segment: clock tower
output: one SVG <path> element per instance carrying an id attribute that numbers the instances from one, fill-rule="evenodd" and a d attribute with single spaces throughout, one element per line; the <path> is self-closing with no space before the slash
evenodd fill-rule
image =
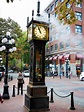
<path id="1" fill-rule="evenodd" d="M 46 43 L 49 39 L 49 28 L 48 23 L 47 23 L 43 21 L 34 20 L 33 17 L 32 19 L 27 25 L 28 43 L 29 41 L 30 47 L 30 71 L 29 84 L 27 86 L 27 93 L 25 95 L 25 106 L 29 111 L 30 112 L 39 112 L 40 110 L 43 111 L 48 111 L 49 109 L 49 97 L 47 95 L 47 88 L 45 84 L 45 45 Z M 39 8 L 40 3 L 38 0 L 38 10 Z M 36 15 L 40 16 L 39 12 L 38 14 Z M 38 13 L 39 11 L 39 10 L 37 11 Z"/>

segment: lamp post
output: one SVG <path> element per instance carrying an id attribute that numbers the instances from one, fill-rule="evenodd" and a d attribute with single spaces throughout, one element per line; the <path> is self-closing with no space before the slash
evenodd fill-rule
<path id="1" fill-rule="evenodd" d="M 2 65 L 3 61 L 1 55 L 0 56 L 0 65 Z"/>
<path id="2" fill-rule="evenodd" d="M 1 51 L 5 50 L 6 54 L 6 71 L 4 79 L 4 84 L 3 95 L 3 99 L 9 99 L 10 98 L 8 88 L 9 88 L 8 83 L 8 54 L 11 52 L 16 51 L 15 42 L 16 41 L 12 38 L 11 37 L 9 32 L 8 31 L 6 35 L 2 40 L 2 45 L 0 49 L 0 51 Z"/>
<path id="3" fill-rule="evenodd" d="M 66 61 L 66 78 L 68 78 L 68 68 L 69 62 L 68 58 L 64 61 Z"/>

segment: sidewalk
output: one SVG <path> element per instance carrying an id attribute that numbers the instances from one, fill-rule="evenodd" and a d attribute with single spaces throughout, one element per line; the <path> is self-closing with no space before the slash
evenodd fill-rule
<path id="1" fill-rule="evenodd" d="M 10 87 L 9 91 L 10 95 L 10 99 L 6 100 L 3 100 L 5 101 L 1 104 L 0 102 L 0 112 L 28 112 L 28 111 L 24 106 L 24 98 L 25 100 L 24 96 L 26 92 L 26 91 L 24 91 L 24 95 L 23 96 L 21 95 L 17 95 L 17 90 L 16 92 L 16 96 L 14 97 L 12 97 L 12 88 L 15 83 L 16 87 L 17 85 L 16 79 L 13 80 L 8 83 L 9 85 L 9 89 Z M 67 103 L 63 100 L 59 98 L 55 100 L 54 99 L 54 103 L 49 103 L 49 107 L 50 111 L 48 112 L 84 112 L 84 108 L 80 107 L 77 105 L 75 105 L 76 110 L 75 108 L 75 110 L 70 110 L 70 103 Z M 26 90 L 27 84 L 28 84 L 28 80 L 26 77 L 25 80 L 24 89 Z M 1 90 L 3 83 L 4 82 L 0 82 L 0 92 Z M 54 79 L 49 79 L 52 80 Z"/>

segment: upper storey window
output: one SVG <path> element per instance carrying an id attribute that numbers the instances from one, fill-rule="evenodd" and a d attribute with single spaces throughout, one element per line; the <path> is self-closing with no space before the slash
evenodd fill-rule
<path id="1" fill-rule="evenodd" d="M 76 7 L 82 8 L 82 3 L 80 4 L 76 3 Z"/>
<path id="2" fill-rule="evenodd" d="M 75 32 L 78 33 L 82 33 L 82 26 L 80 25 L 76 25 L 75 28 Z"/>
<path id="3" fill-rule="evenodd" d="M 53 4 L 50 9 L 50 11 L 53 11 L 54 9 L 54 4 Z"/>
<path id="4" fill-rule="evenodd" d="M 60 0 L 60 2 L 63 2 L 65 0 Z"/>
<path id="5" fill-rule="evenodd" d="M 75 12 L 76 16 L 76 17 L 78 20 L 82 20 L 82 13 L 80 12 Z"/>
<path id="6" fill-rule="evenodd" d="M 55 6 L 59 5 L 58 4 L 58 0 L 55 1 Z"/>

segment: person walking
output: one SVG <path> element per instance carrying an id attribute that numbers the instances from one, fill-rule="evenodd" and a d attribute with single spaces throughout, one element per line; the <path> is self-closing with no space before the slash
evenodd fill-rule
<path id="1" fill-rule="evenodd" d="M 62 75 L 62 70 L 60 70 L 60 80 Z"/>
<path id="2" fill-rule="evenodd" d="M 1 94 L 0 95 L 0 102 L 3 103 L 3 100 Z"/>
<path id="3" fill-rule="evenodd" d="M 72 72 L 71 71 L 69 67 L 68 72 L 69 79 L 71 79 Z"/>
<path id="4" fill-rule="evenodd" d="M 18 80 L 18 91 L 17 95 L 19 95 L 19 89 L 21 89 L 21 95 L 23 95 L 23 88 L 24 80 L 21 72 L 19 72 L 17 80 Z"/>

